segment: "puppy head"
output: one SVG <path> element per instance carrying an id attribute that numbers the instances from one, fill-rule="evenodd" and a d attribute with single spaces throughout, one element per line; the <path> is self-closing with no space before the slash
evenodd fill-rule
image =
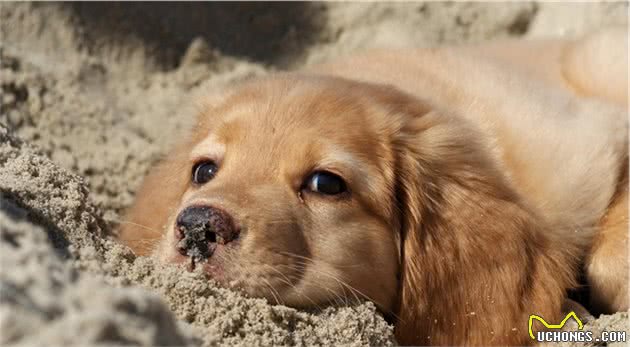
<path id="1" fill-rule="evenodd" d="M 164 230 L 152 250 L 159 258 L 169 262 L 195 262 L 220 282 L 251 294 L 296 307 L 322 305 L 356 298 L 372 300 L 385 311 L 392 311 L 397 292 L 398 246 L 398 221 L 394 195 L 396 155 L 392 143 L 401 120 L 399 116 L 383 117 L 387 110 L 372 100 L 392 94 L 389 88 L 365 85 L 334 78 L 285 76 L 243 84 L 228 92 L 205 103 L 191 135 L 148 177 L 128 218 L 143 227 L 122 229 L 121 239 L 142 239 L 142 243 L 128 242 L 140 253 L 148 251 L 147 240 L 153 239 L 151 229 Z M 196 228 L 202 240 L 196 240 L 187 230 Z"/>
<path id="2" fill-rule="evenodd" d="M 571 267 L 546 237 L 544 223 L 522 203 L 490 159 L 478 134 L 461 120 L 432 110 L 424 103 L 392 88 L 328 77 L 286 75 L 242 84 L 205 104 L 192 133 L 148 176 L 128 217 L 131 222 L 121 231 L 121 237 L 139 253 L 151 251 L 164 261 L 194 263 L 226 285 L 294 307 L 314 307 L 356 298 L 373 300 L 381 310 L 397 315 L 397 336 L 399 342 L 416 344 L 527 343 L 527 314 L 536 313 L 552 319 L 559 311 Z"/>

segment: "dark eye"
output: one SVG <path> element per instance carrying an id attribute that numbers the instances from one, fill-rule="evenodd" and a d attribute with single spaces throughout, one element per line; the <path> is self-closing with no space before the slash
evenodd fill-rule
<path id="1" fill-rule="evenodd" d="M 340 194 L 347 191 L 346 184 L 342 178 L 330 172 L 321 171 L 314 173 L 309 177 L 305 183 L 306 188 L 313 192 L 329 195 L 335 195 Z"/>
<path id="2" fill-rule="evenodd" d="M 216 175 L 218 168 L 214 162 L 210 161 L 205 161 L 197 163 L 193 168 L 192 173 L 192 181 L 197 184 L 202 184 L 206 183 L 212 179 Z"/>

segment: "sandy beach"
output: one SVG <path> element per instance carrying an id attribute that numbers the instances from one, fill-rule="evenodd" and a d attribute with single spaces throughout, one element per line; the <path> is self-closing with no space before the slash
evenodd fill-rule
<path id="1" fill-rule="evenodd" d="M 201 274 L 158 264 L 152 258 L 138 257 L 112 240 L 123 215 L 148 169 L 161 157 L 195 114 L 195 100 L 206 92 L 244 78 L 303 67 L 354 52 L 377 47 L 418 47 L 477 42 L 510 37 L 523 39 L 573 37 L 610 24 L 627 24 L 628 3 L 538 3 L 534 2 L 486 3 L 182 3 L 0 3 L 0 331 L 0 345 L 175 345 L 198 346 L 232 345 L 245 346 L 268 345 L 395 345 L 393 329 L 371 303 L 327 308 L 306 312 L 247 297 L 219 287 Z M 593 331 L 624 330 L 630 335 L 628 312 L 588 319 L 585 328 Z"/>

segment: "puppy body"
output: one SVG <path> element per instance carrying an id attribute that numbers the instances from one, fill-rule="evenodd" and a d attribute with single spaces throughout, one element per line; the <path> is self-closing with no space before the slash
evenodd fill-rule
<path id="1" fill-rule="evenodd" d="M 208 261 L 207 272 L 227 285 L 295 307 L 310 307 L 355 297 L 370 298 L 383 310 L 397 317 L 396 332 L 399 342 L 413 344 L 528 344 L 527 317 L 535 313 L 551 321 L 559 317 L 566 289 L 573 286 L 578 264 L 586 259 L 589 279 L 596 287 L 594 301 L 609 310 L 627 309 L 627 143 L 627 82 L 617 80 L 627 67 L 616 60 L 600 65 L 608 57 L 626 54 L 627 33 L 612 30 L 578 42 L 507 43 L 470 47 L 374 52 L 311 68 L 304 74 L 285 74 L 242 84 L 209 98 L 190 137 L 150 174 L 127 218 L 131 223 L 121 229 L 121 237 L 139 253 L 152 251 L 166 261 L 184 262 L 188 260 L 175 252 L 174 218 L 189 205 L 217 206 L 232 215 L 242 235 L 237 243 L 222 248 Z M 344 178 L 349 191 L 333 198 L 303 189 L 311 174 L 324 170 Z M 211 160 L 220 166 L 216 178 L 202 186 L 190 185 L 191 168 L 200 160 Z M 608 252 L 623 261 L 610 266 Z M 609 50 L 594 55 L 588 47 Z"/>

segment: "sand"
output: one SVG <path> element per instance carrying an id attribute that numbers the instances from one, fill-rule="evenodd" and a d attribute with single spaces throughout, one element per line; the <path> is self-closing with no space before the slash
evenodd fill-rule
<path id="1" fill-rule="evenodd" d="M 505 37 L 558 37 L 585 33 L 607 23 L 627 24 L 627 3 L 582 4 L 526 3 L 485 4 L 481 3 L 382 3 L 204 4 L 200 3 L 179 5 L 113 4 L 0 3 L 0 255 L 0 344 L 77 345 L 129 344 L 148 345 L 394 345 L 393 330 L 370 303 L 305 312 L 250 298 L 219 287 L 199 273 L 190 273 L 176 267 L 159 265 L 150 258 L 138 257 L 112 241 L 123 210 L 132 202 L 135 191 L 152 163 L 159 159 L 194 113 L 194 97 L 230 82 L 283 69 L 293 69 L 370 47 L 412 47 L 486 40 Z M 629 325 L 627 312 L 592 320 L 586 326 L 593 331 Z"/>

